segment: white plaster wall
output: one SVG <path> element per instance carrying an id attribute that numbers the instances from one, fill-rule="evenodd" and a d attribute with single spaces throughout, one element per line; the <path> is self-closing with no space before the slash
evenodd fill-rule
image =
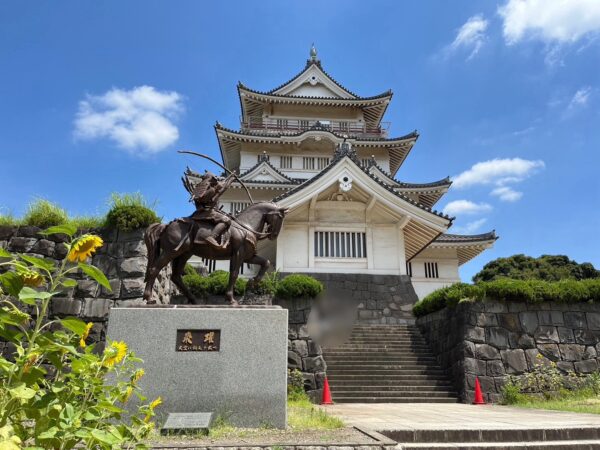
<path id="1" fill-rule="evenodd" d="M 308 233 L 308 226 L 295 224 L 292 226 L 284 226 L 278 238 L 277 247 L 277 254 L 279 256 L 277 263 L 277 268 L 286 271 L 298 268 L 306 268 L 309 266 L 308 253 L 309 248 Z"/>
<path id="2" fill-rule="evenodd" d="M 376 269 L 390 270 L 392 269 L 397 271 L 399 269 L 397 252 L 398 254 L 398 235 L 397 226 L 373 225 L 372 229 L 373 231 L 373 268 Z"/>
<path id="3" fill-rule="evenodd" d="M 460 281 L 458 260 L 456 250 L 452 248 L 427 248 L 411 261 L 412 269 L 412 281 L 419 299 L 424 297 L 435 290 L 440 288 L 445 287 Z M 425 262 L 437 262 L 439 278 L 425 278 Z"/>

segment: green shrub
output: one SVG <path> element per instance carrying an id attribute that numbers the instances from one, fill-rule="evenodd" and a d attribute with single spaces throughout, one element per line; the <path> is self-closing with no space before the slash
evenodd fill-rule
<path id="1" fill-rule="evenodd" d="M 440 310 L 447 306 L 452 308 L 462 300 L 469 299 L 478 301 L 485 300 L 492 300 L 504 302 L 521 302 L 534 303 L 547 302 L 576 303 L 590 301 L 600 301 L 600 279 L 590 279 L 580 280 L 566 279 L 554 282 L 550 282 L 536 279 L 526 280 L 519 280 L 504 278 L 499 278 L 492 281 L 479 283 L 472 285 L 458 283 L 451 286 L 436 290 L 414 305 L 413 312 L 418 317 Z"/>
<path id="2" fill-rule="evenodd" d="M 78 216 L 69 220 L 69 224 L 70 223 L 75 226 L 78 230 L 85 229 L 95 229 L 100 228 L 104 225 L 105 221 L 105 217 L 95 216 Z"/>
<path id="3" fill-rule="evenodd" d="M 68 222 L 68 217 L 67 212 L 55 203 L 39 198 L 28 205 L 28 208 L 22 220 L 23 224 L 43 228 L 60 225 L 64 224 Z"/>
<path id="4" fill-rule="evenodd" d="M 413 310 L 414 314 L 418 317 L 427 314 L 440 310 L 447 306 L 454 307 L 462 300 L 471 299 L 480 300 L 483 296 L 483 291 L 479 286 L 462 283 L 457 283 L 450 286 L 436 290 L 414 305 Z"/>
<path id="5" fill-rule="evenodd" d="M 149 205 L 140 193 L 128 194 L 121 194 L 113 193 L 111 197 L 110 209 L 106 216 L 106 226 L 113 227 L 123 231 L 131 231 L 137 229 L 146 227 L 153 223 L 161 221 L 153 209 L 154 205 Z"/>
<path id="6" fill-rule="evenodd" d="M 305 399 L 306 395 L 304 387 L 304 379 L 301 371 L 297 369 L 292 370 L 288 368 L 287 387 L 287 396 L 289 401 L 297 401 Z"/>
<path id="7" fill-rule="evenodd" d="M 317 280 L 310 276 L 302 274 L 291 274 L 282 279 L 278 284 L 276 290 L 276 295 L 279 297 L 288 299 L 297 298 L 313 298 L 323 291 L 323 285 Z"/>
<path id="8" fill-rule="evenodd" d="M 184 274 L 187 275 L 197 275 L 198 273 L 194 267 L 190 264 L 186 264 L 184 268 Z"/>
<path id="9" fill-rule="evenodd" d="M 229 278 L 229 273 L 222 270 L 218 270 L 205 277 L 197 273 L 183 275 L 183 281 L 193 294 L 198 297 L 205 297 L 210 294 L 215 295 L 224 295 L 226 291 Z M 234 291 L 235 295 L 242 295 L 245 291 L 247 280 L 242 278 L 238 278 L 234 287 Z"/>

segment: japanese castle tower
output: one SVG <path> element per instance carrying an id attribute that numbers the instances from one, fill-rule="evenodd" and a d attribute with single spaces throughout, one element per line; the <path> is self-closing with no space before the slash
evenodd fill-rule
<path id="1" fill-rule="evenodd" d="M 497 237 L 494 232 L 470 236 L 447 233 L 453 219 L 433 209 L 452 184 L 448 178 L 426 183 L 411 183 L 398 180 L 396 175 L 419 137 L 416 131 L 396 138 L 388 135 L 388 123 L 382 121 L 392 97 L 392 91 L 369 97 L 362 97 L 345 88 L 325 71 L 313 46 L 305 68 L 290 80 L 270 91 L 258 91 L 239 83 L 237 87 L 241 106 L 240 130 L 227 128 L 217 122 L 215 129 L 224 165 L 231 170 L 237 171 L 256 201 L 273 201 L 290 209 L 277 241 L 261 241 L 258 253 L 269 258 L 276 269 L 283 273 L 408 275 L 419 299 L 438 288 L 460 281 L 458 267 L 493 245 Z M 221 199 L 225 211 L 236 213 L 249 205 L 247 194 L 240 183 L 234 183 Z M 226 261 L 216 261 L 216 268 L 227 268 Z M 245 267 L 247 276 L 254 266 Z"/>

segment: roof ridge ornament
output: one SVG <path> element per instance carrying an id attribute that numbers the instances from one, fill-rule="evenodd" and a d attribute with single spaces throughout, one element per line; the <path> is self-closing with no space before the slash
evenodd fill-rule
<path id="1" fill-rule="evenodd" d="M 317 57 L 317 51 L 314 44 L 313 42 L 310 51 L 310 60 L 316 62 L 318 62 L 319 61 Z"/>
<path id="2" fill-rule="evenodd" d="M 356 157 L 356 152 L 350 143 L 351 142 L 347 142 L 347 135 L 343 135 L 343 140 L 336 148 L 334 155 L 334 159 L 343 158 L 341 157 L 347 156 L 353 159 L 357 158 Z"/>

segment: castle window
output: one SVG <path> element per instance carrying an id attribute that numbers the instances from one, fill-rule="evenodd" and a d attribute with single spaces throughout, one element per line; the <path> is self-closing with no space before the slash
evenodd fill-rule
<path id="1" fill-rule="evenodd" d="M 318 157 L 317 160 L 317 168 L 318 170 L 322 170 L 327 167 L 330 163 L 330 158 L 326 157 Z"/>
<path id="2" fill-rule="evenodd" d="M 309 128 L 310 127 L 310 123 L 309 120 L 300 120 L 300 129 L 305 130 Z"/>
<path id="3" fill-rule="evenodd" d="M 288 127 L 288 119 L 277 119 L 277 127 L 281 129 L 287 129 Z"/>
<path id="4" fill-rule="evenodd" d="M 412 264 L 411 262 L 407 262 L 406 265 L 406 271 L 408 276 L 411 277 L 412 277 Z"/>
<path id="5" fill-rule="evenodd" d="M 237 213 L 242 211 L 248 207 L 250 203 L 246 202 L 232 202 L 230 205 L 230 213 L 233 214 L 237 214 Z"/>
<path id="6" fill-rule="evenodd" d="M 292 168 L 292 156 L 281 156 L 281 162 L 280 167 L 283 169 L 288 169 Z"/>
<path id="7" fill-rule="evenodd" d="M 366 243 L 366 233 L 362 232 L 347 232 L 325 231 L 316 231 L 314 235 L 314 256 L 318 258 L 367 258 Z"/>
<path id="8" fill-rule="evenodd" d="M 313 157 L 303 157 L 303 169 L 306 170 L 314 170 L 315 168 L 315 158 Z"/>
<path id="9" fill-rule="evenodd" d="M 266 154 L 267 153 L 264 153 L 257 155 L 257 162 L 268 161 L 270 160 L 270 155 Z"/>
<path id="10" fill-rule="evenodd" d="M 439 278 L 438 267 L 438 263 L 436 262 L 426 262 L 424 263 L 425 273 L 425 277 L 428 278 Z"/>
<path id="11" fill-rule="evenodd" d="M 367 167 L 369 167 L 372 163 L 373 159 L 371 158 L 362 158 L 361 161 L 362 166 Z"/>

